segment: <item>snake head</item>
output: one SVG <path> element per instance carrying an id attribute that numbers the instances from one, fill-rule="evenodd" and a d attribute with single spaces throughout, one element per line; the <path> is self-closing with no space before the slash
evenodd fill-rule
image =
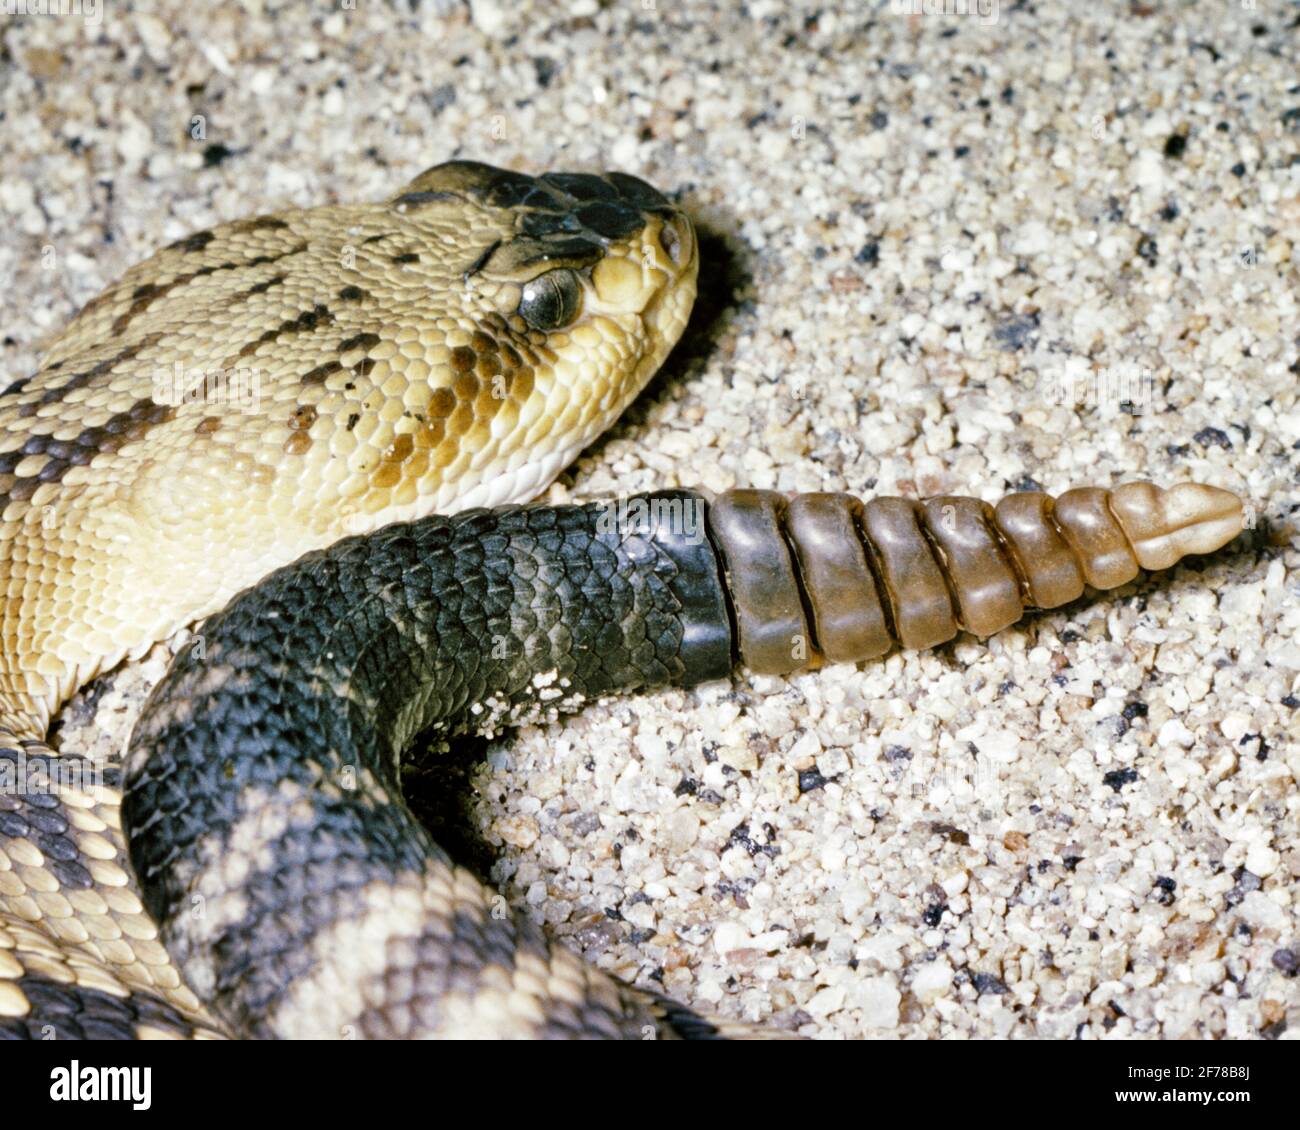
<path id="1" fill-rule="evenodd" d="M 448 248 L 438 268 L 453 279 L 432 294 L 448 350 L 446 372 L 433 374 L 433 409 L 474 451 L 493 447 L 492 466 L 501 471 L 484 490 L 456 500 L 459 505 L 523 501 L 539 492 L 565 464 L 612 423 L 649 380 L 683 332 L 695 294 L 699 252 L 690 219 L 667 198 L 639 178 L 616 172 L 601 174 L 554 172 L 535 177 L 470 161 L 452 161 L 424 171 L 390 201 L 390 210 L 424 234 L 423 243 Z"/>

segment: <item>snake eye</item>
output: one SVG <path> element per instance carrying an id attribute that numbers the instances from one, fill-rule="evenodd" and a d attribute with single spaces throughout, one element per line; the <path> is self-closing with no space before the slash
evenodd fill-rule
<path id="1" fill-rule="evenodd" d="M 523 287 L 518 309 L 519 313 L 530 326 L 543 331 L 555 330 L 568 325 L 577 317 L 581 306 L 581 288 L 574 272 L 566 267 L 549 271 L 528 282 Z"/>

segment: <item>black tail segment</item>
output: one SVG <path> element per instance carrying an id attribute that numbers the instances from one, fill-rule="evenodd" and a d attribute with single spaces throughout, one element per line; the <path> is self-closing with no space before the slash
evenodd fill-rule
<path id="1" fill-rule="evenodd" d="M 723 580 L 721 562 L 709 534 L 709 507 L 702 495 L 689 490 L 665 490 L 626 497 L 603 504 L 606 521 L 625 535 L 646 539 L 676 564 L 676 571 L 668 583 L 678 602 L 682 636 L 679 654 L 683 664 L 683 672 L 675 681 L 681 686 L 727 678 L 736 662 L 734 635 L 730 604 Z"/>
<path id="2" fill-rule="evenodd" d="M 731 634 L 717 559 L 707 537 L 702 499 L 688 492 L 664 492 L 597 506 L 476 511 L 393 526 L 308 555 L 242 594 L 204 626 L 205 649 L 181 653 L 146 705 L 129 745 L 122 817 L 132 863 L 166 945 L 188 983 L 236 1033 L 250 1036 L 387 1037 L 450 1035 L 642 1038 L 656 1011 L 646 996 L 620 986 L 557 945 L 446 857 L 401 802 L 397 768 L 402 751 L 416 733 L 485 733 L 574 710 L 606 694 L 725 676 L 731 667 Z M 673 1007 L 682 1034 L 703 1035 L 710 1026 Z"/>

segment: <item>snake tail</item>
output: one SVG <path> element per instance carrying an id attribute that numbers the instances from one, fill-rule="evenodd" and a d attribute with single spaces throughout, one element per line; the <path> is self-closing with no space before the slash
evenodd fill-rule
<path id="1" fill-rule="evenodd" d="M 146 906 L 187 983 L 237 1035 L 282 1037 L 579 1036 L 639 1038 L 716 1036 L 720 1026 L 658 996 L 615 980 L 566 949 L 446 856 L 400 797 L 400 757 L 419 734 L 436 742 L 555 717 L 610 693 L 725 678 L 737 659 L 756 671 L 780 671 L 942 642 L 962 627 L 982 635 L 1015 620 L 1029 602 L 1052 606 L 1077 597 L 1086 583 L 1103 588 L 1227 541 L 1242 526 L 1239 501 L 1213 488 L 1133 485 L 1115 490 L 1013 495 L 992 508 L 970 498 L 907 501 L 733 490 L 712 499 L 684 490 L 581 506 L 486 509 L 398 524 L 308 554 L 239 596 L 200 628 L 201 645 L 183 650 L 147 702 L 127 750 L 122 820 Z"/>

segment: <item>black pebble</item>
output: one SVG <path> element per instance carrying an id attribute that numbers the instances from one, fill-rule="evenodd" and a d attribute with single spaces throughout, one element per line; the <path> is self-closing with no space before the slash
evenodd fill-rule
<path id="1" fill-rule="evenodd" d="M 1132 783 L 1139 779 L 1138 773 L 1129 767 L 1125 769 L 1107 772 L 1103 777 L 1103 784 L 1110 786 L 1117 794 L 1124 785 Z"/>
<path id="2" fill-rule="evenodd" d="M 826 779 L 815 766 L 814 769 L 799 771 L 799 790 L 801 794 L 806 793 L 822 788 L 827 783 Z"/>
<path id="3" fill-rule="evenodd" d="M 989 994 L 1005 994 L 1009 991 L 1003 980 L 992 974 L 976 972 L 973 976 L 972 981 L 975 988 L 980 995 Z"/>
<path id="4" fill-rule="evenodd" d="M 220 143 L 214 143 L 205 147 L 203 154 L 204 167 L 217 167 L 226 159 L 234 155 L 232 150 Z"/>

